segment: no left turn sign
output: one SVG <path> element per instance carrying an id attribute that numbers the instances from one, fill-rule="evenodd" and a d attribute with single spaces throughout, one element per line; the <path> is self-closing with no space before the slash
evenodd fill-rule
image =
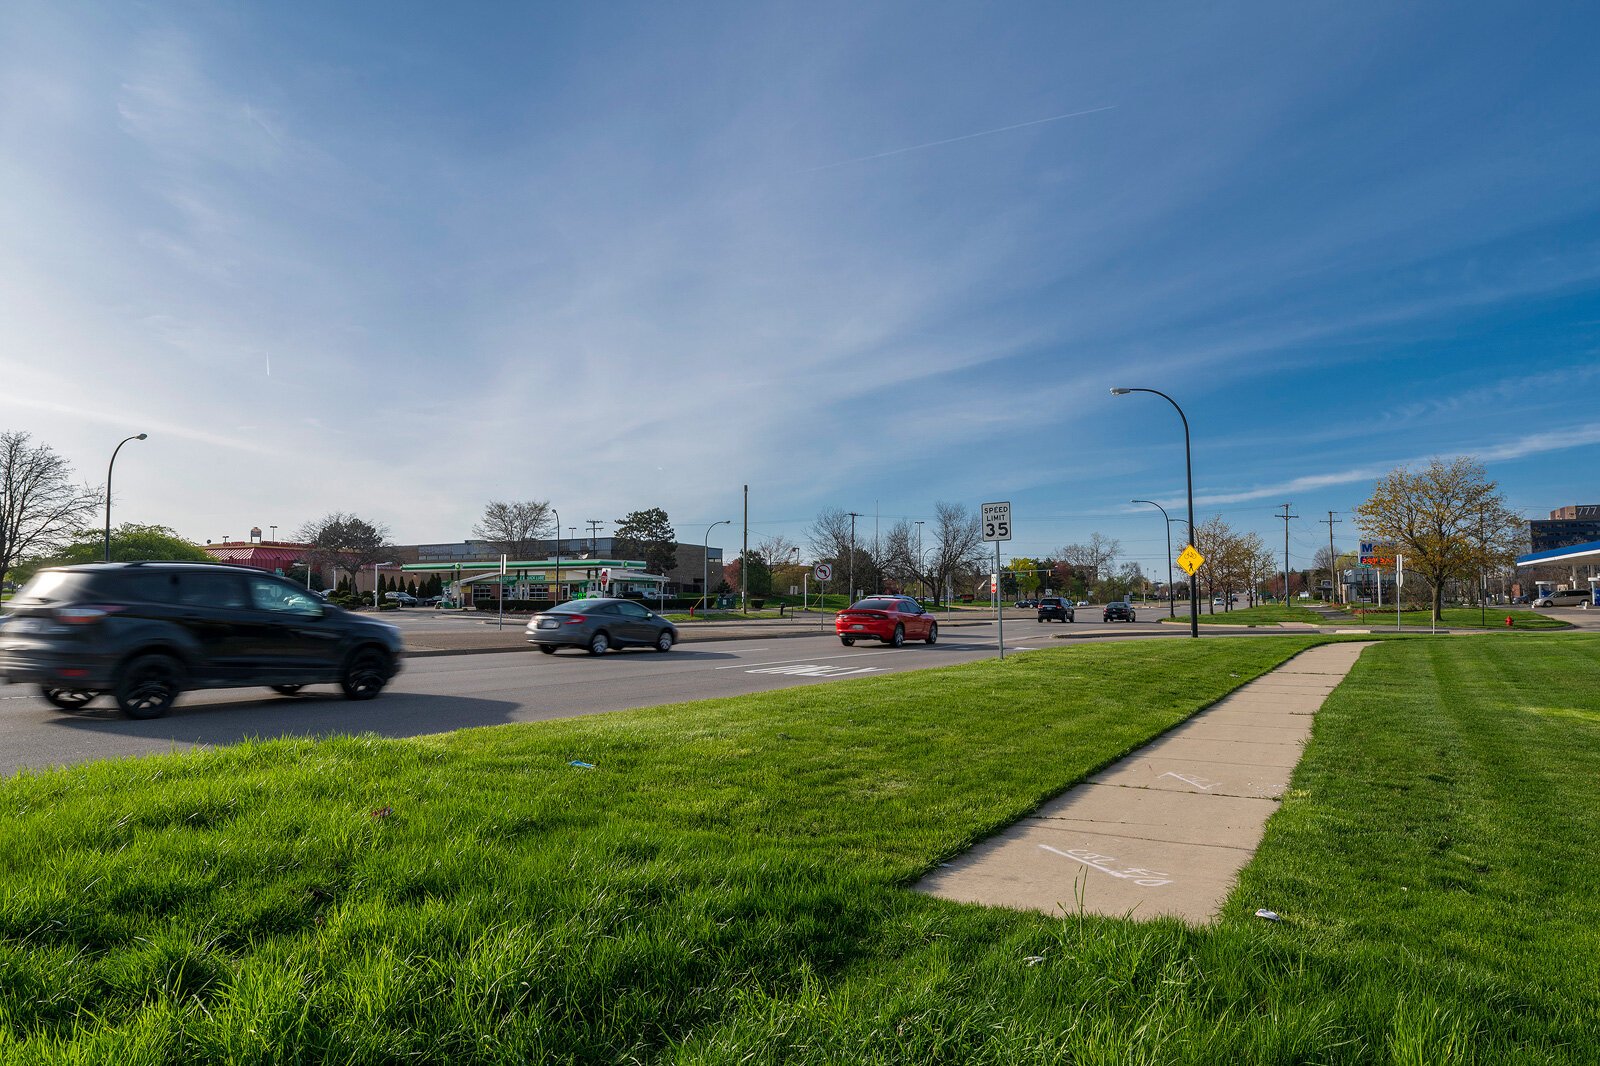
<path id="1" fill-rule="evenodd" d="M 832 569 L 831 565 L 824 563 L 819 563 L 814 566 L 813 575 L 819 582 L 826 582 L 831 580 L 832 573 Z"/>

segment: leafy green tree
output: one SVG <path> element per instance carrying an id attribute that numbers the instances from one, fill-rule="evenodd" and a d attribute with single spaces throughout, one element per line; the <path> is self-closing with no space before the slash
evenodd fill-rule
<path id="1" fill-rule="evenodd" d="M 676 542 L 675 532 L 665 511 L 658 507 L 632 513 L 617 521 L 612 538 L 614 550 L 620 558 L 638 558 L 644 561 L 649 572 L 657 574 L 665 574 L 677 565 L 675 550 Z"/>
<path id="2" fill-rule="evenodd" d="M 1446 582 L 1453 578 L 1473 578 L 1513 558 L 1520 544 L 1523 521 L 1512 513 L 1481 465 L 1471 458 L 1462 456 L 1447 460 L 1435 457 L 1418 473 L 1401 466 L 1379 479 L 1370 498 L 1356 508 L 1357 523 L 1368 539 L 1390 544 L 1403 556 L 1406 572 L 1424 577 L 1430 586 L 1432 618 L 1439 621 Z"/>
<path id="3" fill-rule="evenodd" d="M 725 579 L 734 587 L 740 587 L 741 568 L 748 568 L 744 574 L 746 583 L 744 586 L 750 596 L 768 597 L 772 592 L 772 572 L 759 551 L 752 549 L 742 553 L 741 557 L 724 568 Z"/>
<path id="4" fill-rule="evenodd" d="M 131 523 L 125 523 L 112 530 L 110 544 L 112 561 L 119 562 L 156 560 L 210 562 L 215 560 L 199 546 L 181 537 L 173 530 L 165 526 Z M 103 530 L 85 529 L 77 533 L 72 542 L 41 565 L 66 565 L 103 561 L 105 550 Z"/>

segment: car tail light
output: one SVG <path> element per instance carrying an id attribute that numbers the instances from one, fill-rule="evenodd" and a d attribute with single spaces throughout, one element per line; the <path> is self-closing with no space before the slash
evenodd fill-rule
<path id="1" fill-rule="evenodd" d="M 54 612 L 54 617 L 58 622 L 69 625 L 90 625 L 97 624 L 109 615 L 123 609 L 116 606 L 76 606 L 57 608 Z"/>
<path id="2" fill-rule="evenodd" d="M 586 621 L 586 616 L 580 615 L 571 615 L 566 620 L 566 624 L 578 624 Z"/>

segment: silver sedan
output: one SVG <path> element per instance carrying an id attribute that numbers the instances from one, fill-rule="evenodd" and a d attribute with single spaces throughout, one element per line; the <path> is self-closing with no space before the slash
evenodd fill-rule
<path id="1" fill-rule="evenodd" d="M 650 647 L 659 652 L 668 652 L 680 636 L 674 625 L 636 601 L 624 599 L 596 598 L 564 602 L 531 618 L 525 630 L 527 640 L 543 653 L 552 654 L 562 646 L 584 648 L 592 655 L 602 655 L 609 649 L 630 646 Z"/>

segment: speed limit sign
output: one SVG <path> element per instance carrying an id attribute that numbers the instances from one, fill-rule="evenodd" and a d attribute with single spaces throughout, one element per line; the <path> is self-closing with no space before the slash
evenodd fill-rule
<path id="1" fill-rule="evenodd" d="M 831 580 L 832 573 L 832 569 L 831 565 L 824 563 L 817 563 L 814 568 L 813 573 L 814 577 L 820 582 L 826 582 Z"/>
<path id="2" fill-rule="evenodd" d="M 1011 504 L 1008 502 L 984 503 L 981 508 L 982 538 L 985 542 L 995 542 L 1010 541 L 1012 537 Z"/>

